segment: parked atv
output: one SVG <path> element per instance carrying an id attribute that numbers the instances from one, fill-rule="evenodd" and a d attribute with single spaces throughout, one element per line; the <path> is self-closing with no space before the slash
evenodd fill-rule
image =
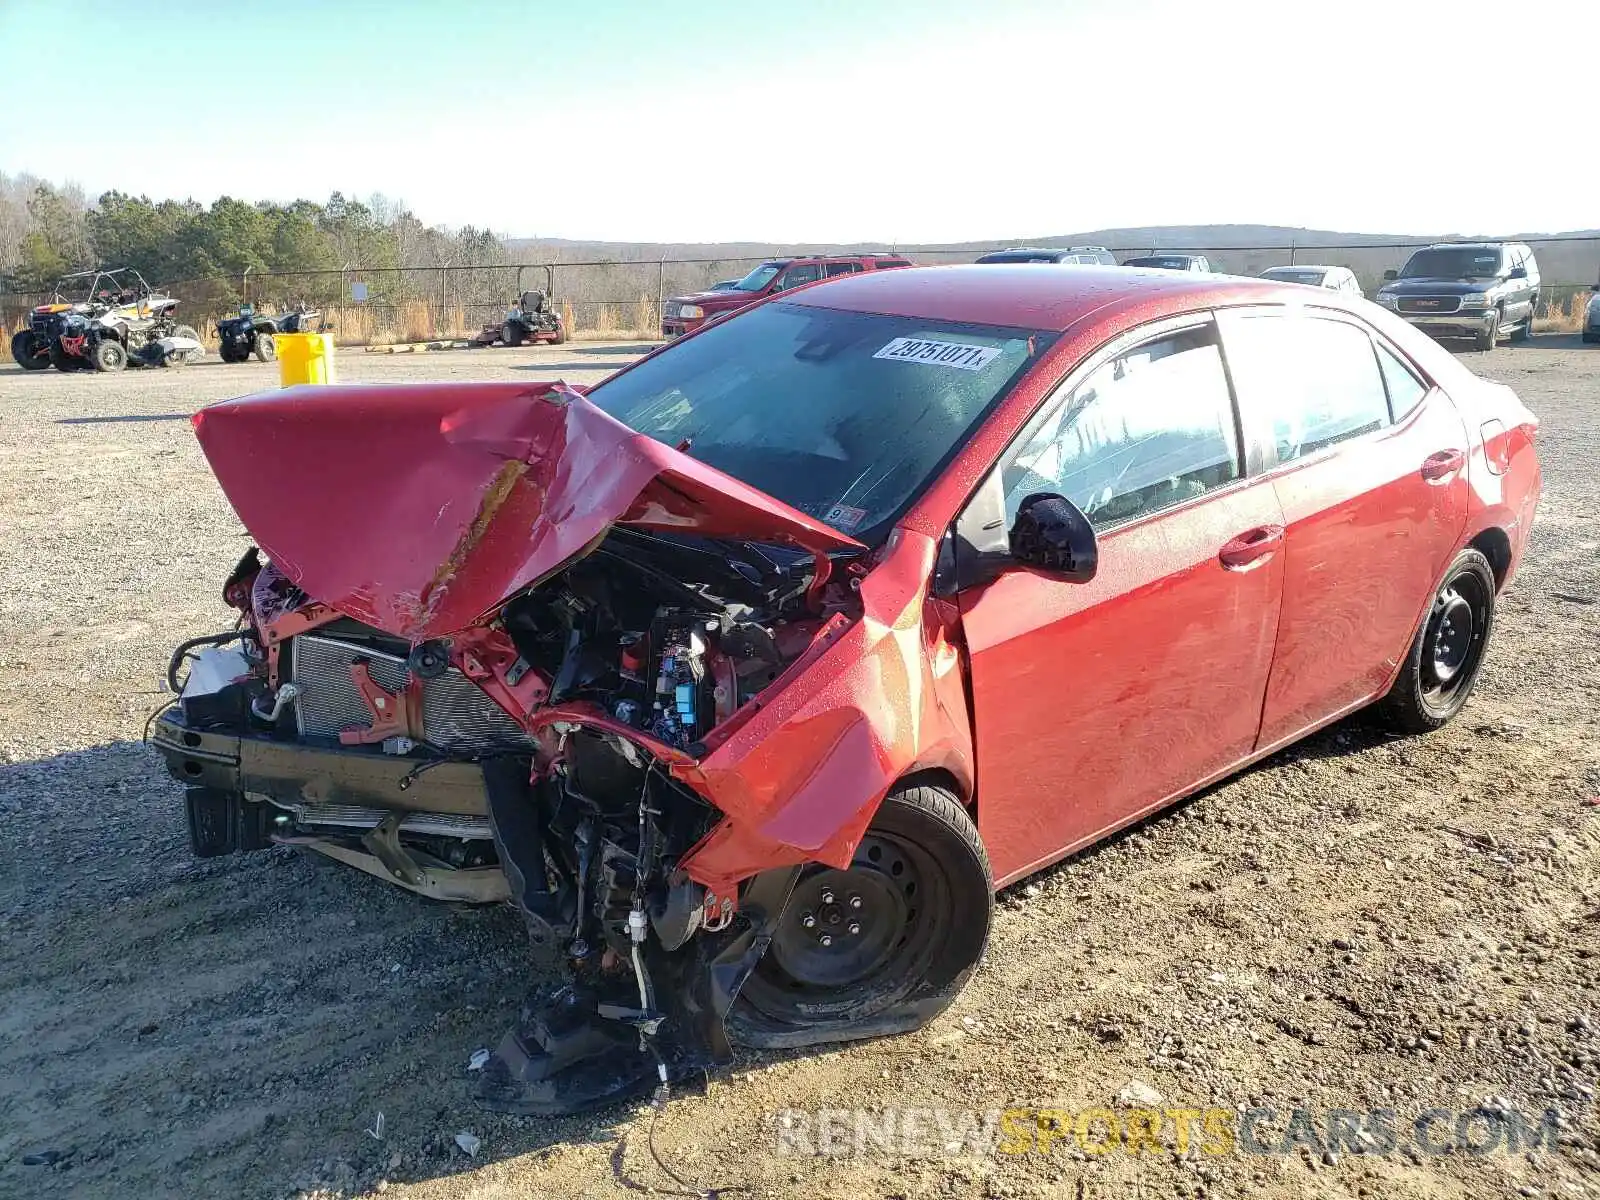
<path id="1" fill-rule="evenodd" d="M 251 305 L 242 305 L 238 314 L 218 321 L 216 326 L 222 361 L 229 363 L 243 362 L 252 354 L 261 362 L 272 361 L 276 356 L 274 336 L 280 333 L 300 333 L 324 330 L 326 326 L 318 310 L 308 310 L 302 303 L 286 312 L 273 315 L 257 314 Z"/>
<path id="2" fill-rule="evenodd" d="M 83 369 L 118 371 L 129 365 L 173 367 L 199 360 L 205 352 L 198 334 L 191 326 L 176 323 L 177 300 L 154 290 L 135 269 L 75 273 L 58 282 L 52 302 L 34 309 L 29 328 L 13 340 L 13 356 L 31 370 L 50 364 L 63 371 Z M 90 281 L 85 289 L 81 281 L 87 277 Z"/>
<path id="3" fill-rule="evenodd" d="M 30 310 L 28 327 L 13 335 L 10 346 L 13 359 L 25 370 L 42 370 L 52 366 L 59 354 L 54 351 L 61 326 L 68 316 L 89 311 L 92 281 L 97 277 L 97 272 L 78 272 L 61 277 L 54 286 L 50 300 Z"/>
<path id="4" fill-rule="evenodd" d="M 133 332 L 112 312 L 95 314 L 69 313 L 60 324 L 59 331 L 49 350 L 52 363 L 61 371 L 91 369 L 104 372 L 120 371 L 128 366 L 179 367 L 203 355 L 203 347 L 194 331 L 188 326 L 172 326 Z"/>

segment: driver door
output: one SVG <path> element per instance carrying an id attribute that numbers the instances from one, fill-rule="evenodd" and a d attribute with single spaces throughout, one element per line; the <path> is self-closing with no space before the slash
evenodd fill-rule
<path id="1" fill-rule="evenodd" d="M 1214 321 L 1193 317 L 1152 326 L 1108 348 L 1065 381 L 1001 460 L 956 524 L 955 549 L 1010 525 L 1023 498 L 1043 490 L 1065 495 L 1089 516 L 1099 543 L 1099 571 L 1089 582 L 1068 582 L 1020 565 L 958 594 L 969 661 L 979 791 L 978 822 L 999 884 L 1024 876 L 1224 773 L 1251 753 L 1258 733 L 1281 598 L 1283 514 L 1270 484 L 1252 479 Z"/>

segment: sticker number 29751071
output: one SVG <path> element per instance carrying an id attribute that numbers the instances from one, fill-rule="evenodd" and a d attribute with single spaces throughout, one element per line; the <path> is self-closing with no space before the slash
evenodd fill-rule
<path id="1" fill-rule="evenodd" d="M 890 342 L 872 356 L 876 359 L 913 362 L 972 371 L 980 371 L 1002 352 L 998 348 L 921 338 L 899 337 Z"/>

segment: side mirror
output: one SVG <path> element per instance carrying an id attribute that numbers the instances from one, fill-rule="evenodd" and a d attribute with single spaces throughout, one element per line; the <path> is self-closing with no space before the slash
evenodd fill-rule
<path id="1" fill-rule="evenodd" d="M 1017 562 L 1073 582 L 1087 582 L 1095 576 L 1098 563 L 1097 541 L 1091 524 L 1085 514 L 1066 498 L 1056 493 L 1038 492 L 1023 499 L 1009 533 L 1010 553 Z"/>
<path id="2" fill-rule="evenodd" d="M 1526 268 L 1522 266 L 1518 266 L 1511 269 L 1508 275 L 1508 279 L 1515 280 L 1526 279 L 1528 275 Z"/>
<path id="3" fill-rule="evenodd" d="M 1398 271 L 1394 269 L 1388 269 L 1383 274 L 1383 280 L 1386 282 L 1393 281 L 1398 279 Z"/>

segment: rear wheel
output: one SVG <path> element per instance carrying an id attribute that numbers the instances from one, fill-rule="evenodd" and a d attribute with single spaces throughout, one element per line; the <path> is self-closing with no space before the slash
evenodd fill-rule
<path id="1" fill-rule="evenodd" d="M 518 322 L 508 321 L 503 324 L 502 331 L 502 340 L 507 347 L 517 347 L 521 345 L 524 339 L 524 332 L 522 327 Z"/>
<path id="2" fill-rule="evenodd" d="M 90 352 L 89 359 L 95 369 L 102 372 L 120 372 L 128 365 L 128 352 L 119 342 L 109 339 L 104 339 L 95 344 Z"/>
<path id="3" fill-rule="evenodd" d="M 846 870 L 814 865 L 801 874 L 768 949 L 743 987 L 728 1027 L 737 1039 L 751 1045 L 792 1046 L 867 1037 L 921 1027 L 942 1012 L 960 991 L 983 954 L 993 913 L 992 882 L 987 856 L 974 825 L 953 794 L 936 786 L 913 786 L 889 793 Z"/>
<path id="4" fill-rule="evenodd" d="M 1464 706 L 1474 687 L 1493 625 L 1496 600 L 1495 576 L 1489 561 L 1479 550 L 1463 550 L 1447 570 L 1411 647 L 1401 673 L 1388 694 L 1379 703 L 1377 713 L 1389 726 L 1406 733 L 1425 733 L 1443 726 Z"/>
<path id="5" fill-rule="evenodd" d="M 555 327 L 555 333 L 551 344 L 556 345 L 561 345 L 565 343 L 567 339 L 564 323 L 558 320 Z"/>
<path id="6" fill-rule="evenodd" d="M 254 349 L 254 355 L 260 362 L 270 362 L 275 360 L 276 356 L 275 342 L 272 334 L 263 332 L 255 334 Z"/>
<path id="7" fill-rule="evenodd" d="M 30 330 L 21 330 L 12 337 L 10 347 L 13 359 L 25 370 L 41 370 L 46 369 L 52 364 L 43 344 L 43 340 Z"/>

